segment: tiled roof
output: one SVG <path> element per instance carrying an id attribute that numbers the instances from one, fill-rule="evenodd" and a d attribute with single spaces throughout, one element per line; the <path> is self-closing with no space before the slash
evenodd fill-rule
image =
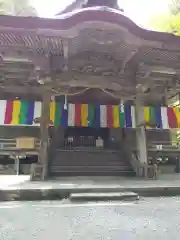
<path id="1" fill-rule="evenodd" d="M 39 84 L 36 77 L 36 65 L 42 70 L 42 75 L 47 75 L 53 70 L 57 74 L 56 79 L 62 79 L 56 82 L 60 88 L 70 86 L 73 88 L 78 86 L 85 87 L 94 85 L 98 88 L 104 86 L 104 89 L 119 91 L 118 94 L 124 94 L 124 96 L 134 94 L 133 90 L 129 89 L 133 84 L 136 67 L 135 62 L 140 63 L 139 72 L 136 71 L 137 78 L 140 84 L 148 83 L 152 82 L 153 90 L 157 95 L 164 92 L 164 78 L 175 86 L 175 81 L 179 79 L 180 37 L 170 34 L 146 30 L 141 28 L 125 16 L 118 11 L 109 8 L 99 7 L 82 9 L 70 14 L 66 14 L 56 19 L 52 19 L 32 17 L 24 17 L 0 16 L 0 47 L 2 59 L 0 59 L 0 69 L 3 76 L 0 80 L 0 87 L 6 85 L 7 91 L 16 91 L 15 86 L 26 88 L 31 88 L 33 92 L 38 89 L 37 85 Z M 176 74 L 174 79 L 169 73 L 167 77 L 162 72 L 160 78 L 155 71 L 156 76 L 144 75 L 146 72 L 149 73 L 148 67 L 152 68 L 151 65 L 158 66 L 160 65 L 168 68 L 172 68 Z M 8 54 L 12 56 L 16 54 L 31 60 L 31 62 L 26 66 L 22 64 L 8 60 Z M 68 43 L 68 62 L 70 71 L 66 73 L 63 63 L 67 64 L 64 58 L 67 52 L 66 43 Z M 57 67 L 55 64 L 55 70 L 49 66 L 49 58 L 53 66 L 53 60 L 59 63 Z M 88 51 L 92 54 L 87 58 Z M 117 80 L 118 79 L 119 89 L 117 89 Z M 156 80 L 163 79 L 160 83 Z M 88 80 L 90 75 L 91 80 Z M 144 80 L 147 76 L 149 78 Z M 54 57 L 53 55 L 59 55 Z"/>
<path id="2" fill-rule="evenodd" d="M 0 16 L 0 32 L 6 33 L 10 33 L 14 32 L 16 34 L 19 32 L 25 36 L 27 35 L 36 36 L 40 35 L 55 36 L 60 36 L 62 31 L 70 31 L 78 25 L 90 22 L 101 22 L 113 24 L 118 25 L 127 29 L 131 33 L 136 36 L 143 39 L 152 41 L 156 41 L 169 44 L 180 44 L 180 37 L 176 36 L 172 34 L 159 32 L 151 31 L 141 28 L 128 18 L 117 11 L 112 11 L 108 9 L 104 10 L 100 7 L 98 8 L 94 8 L 84 9 L 76 12 L 69 15 L 63 15 L 62 18 L 56 19 L 51 19 L 31 17 L 24 17 L 4 16 Z"/>
<path id="3" fill-rule="evenodd" d="M 62 40 L 61 38 L 57 36 L 49 37 L 32 34 L 31 32 L 18 32 L 11 30 L 13 31 L 0 31 L 0 47 L 3 48 L 8 48 L 13 47 L 20 50 L 27 50 L 31 51 L 35 50 L 37 52 L 41 54 L 42 53 L 43 55 L 44 51 L 48 53 L 62 54 Z"/>

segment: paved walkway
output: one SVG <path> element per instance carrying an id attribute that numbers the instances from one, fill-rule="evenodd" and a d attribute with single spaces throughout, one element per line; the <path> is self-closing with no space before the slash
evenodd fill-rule
<path id="1" fill-rule="evenodd" d="M 162 187 L 164 188 L 175 187 L 180 189 L 180 174 L 169 174 L 165 175 L 160 175 L 158 180 L 144 180 L 135 178 L 115 177 L 64 177 L 54 180 L 50 180 L 42 182 L 31 182 L 29 176 L 14 176 L 0 175 L 0 190 L 11 189 L 22 189 L 26 190 L 31 189 L 71 189 L 98 188 L 129 188 L 133 189 L 140 188 L 155 188 Z"/>
<path id="2" fill-rule="evenodd" d="M 65 201 L 20 202 L 10 203 L 0 203 L 0 240 L 47 240 L 56 239 L 71 240 L 105 240 L 109 239 L 118 240 L 122 239 L 127 240 L 171 240 L 178 240 L 180 235 L 180 229 L 179 225 L 180 221 L 179 206 L 179 198 L 148 198 L 138 202 L 129 202 L 123 203 L 119 202 L 83 203 L 69 203 Z M 60 237 L 55 238 L 56 235 Z"/>
<path id="3" fill-rule="evenodd" d="M 89 193 L 93 193 L 97 195 L 101 193 L 110 193 L 111 195 L 117 193 L 127 194 L 132 193 L 138 194 L 139 196 L 146 197 L 171 196 L 180 196 L 180 175 L 161 175 L 158 180 L 142 180 L 136 178 L 114 177 L 76 177 L 62 178 L 54 180 L 50 180 L 42 182 L 31 182 L 29 176 L 10 176 L 0 175 L 0 201 L 23 201 L 30 200 L 28 201 L 45 200 L 57 200 L 70 198 L 73 193 L 85 194 Z"/>
<path id="4" fill-rule="evenodd" d="M 26 186 L 27 187 L 30 182 L 30 176 L 26 175 L 25 176 L 9 175 L 0 175 L 0 189 L 5 189 L 15 186 L 13 187 L 17 187 L 16 188 L 22 184 L 25 184 Z"/>

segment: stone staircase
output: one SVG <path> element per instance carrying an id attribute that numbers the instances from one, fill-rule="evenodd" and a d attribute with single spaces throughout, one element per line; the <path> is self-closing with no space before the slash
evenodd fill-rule
<path id="1" fill-rule="evenodd" d="M 122 144 L 118 142 L 114 143 L 108 143 L 108 149 L 103 148 L 89 147 L 84 146 L 80 147 L 73 147 L 67 148 L 64 144 L 64 140 L 63 129 L 56 129 L 53 136 L 49 149 L 49 173 L 50 177 L 69 176 L 136 176 L 133 170 L 125 150 L 124 149 Z"/>
<path id="2" fill-rule="evenodd" d="M 133 176 L 135 175 L 131 166 L 125 157 L 120 150 L 110 150 L 90 148 L 85 148 L 79 149 L 77 148 L 73 150 L 68 150 L 63 149 L 55 150 L 50 161 L 50 165 L 49 168 L 50 172 L 50 176 L 54 177 L 63 176 L 121 176 Z"/>

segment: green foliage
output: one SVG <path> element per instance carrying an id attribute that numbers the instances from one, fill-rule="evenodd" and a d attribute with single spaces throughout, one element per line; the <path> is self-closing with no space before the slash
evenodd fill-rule
<path id="1" fill-rule="evenodd" d="M 180 0 L 171 0 L 171 3 L 169 5 L 169 9 L 171 14 L 175 15 L 179 13 L 180 13 Z"/>
<path id="2" fill-rule="evenodd" d="M 171 0 L 170 4 L 169 5 L 169 12 L 163 15 L 162 14 L 160 15 L 154 16 L 150 23 L 150 26 L 156 30 L 166 32 L 172 33 L 176 35 L 180 35 L 180 0 Z"/>
<path id="3" fill-rule="evenodd" d="M 180 13 L 179 13 L 175 15 L 168 14 L 164 15 L 159 15 L 154 17 L 151 22 L 150 25 L 152 27 L 156 30 L 166 32 L 172 33 L 178 35 L 180 35 Z"/>
<path id="4" fill-rule="evenodd" d="M 2 15 L 6 15 L 23 16 L 37 16 L 37 13 L 34 7 L 30 5 L 29 0 L 0 0 L 0 14 Z"/>

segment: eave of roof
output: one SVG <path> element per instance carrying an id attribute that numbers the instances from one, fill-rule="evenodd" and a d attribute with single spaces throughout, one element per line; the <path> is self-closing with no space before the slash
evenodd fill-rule
<path id="1" fill-rule="evenodd" d="M 138 26 L 132 21 L 118 11 L 114 11 L 113 9 L 99 7 L 93 8 L 82 9 L 73 13 L 61 16 L 59 19 L 40 18 L 34 17 L 26 17 L 4 16 L 0 16 L 0 23 L 1 21 L 0 29 L 1 33 L 3 31 L 7 32 L 8 31 L 21 31 L 21 34 L 25 34 L 30 32 L 34 32 L 38 34 L 39 31 L 48 33 L 52 33 L 52 31 L 60 31 L 69 30 L 76 26 L 85 22 L 96 22 L 98 21 L 105 22 L 121 26 L 127 29 L 131 33 L 136 36 L 145 40 L 161 42 L 163 43 L 180 45 L 180 37 L 172 34 L 147 30 L 142 28 Z M 59 37 L 59 32 L 57 34 Z"/>

